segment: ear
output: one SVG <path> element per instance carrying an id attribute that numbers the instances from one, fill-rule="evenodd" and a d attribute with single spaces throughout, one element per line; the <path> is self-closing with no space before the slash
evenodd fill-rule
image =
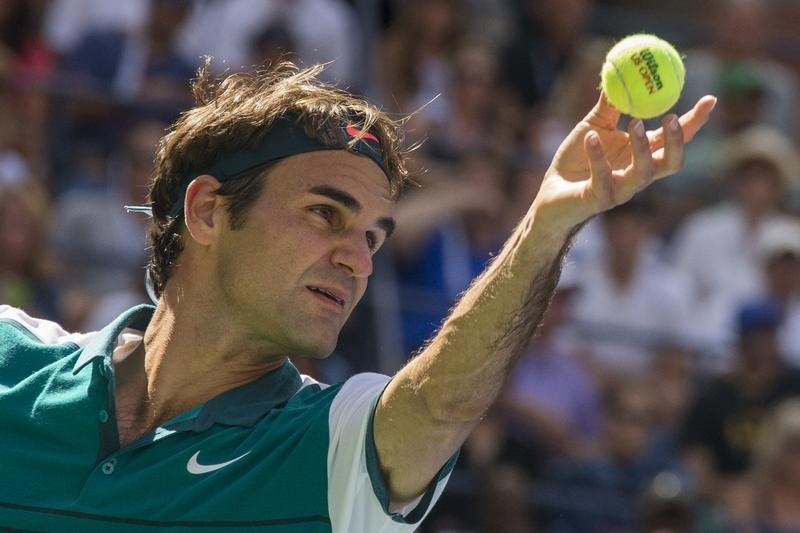
<path id="1" fill-rule="evenodd" d="M 185 225 L 193 240 L 202 245 L 208 245 L 214 242 L 224 220 L 223 205 L 220 197 L 215 192 L 220 186 L 220 182 L 211 175 L 202 175 L 197 177 L 188 185 L 184 203 Z"/>

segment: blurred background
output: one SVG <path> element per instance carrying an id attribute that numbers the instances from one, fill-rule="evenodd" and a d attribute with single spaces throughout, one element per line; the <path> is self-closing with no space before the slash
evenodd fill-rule
<path id="1" fill-rule="evenodd" d="M 435 331 L 458 295 L 485 266 L 528 207 L 559 141 L 597 100 L 600 65 L 610 44 L 627 34 L 646 30 L 672 41 L 686 57 L 688 79 L 677 112 L 684 112 L 706 92 L 720 97 L 713 119 L 691 146 L 682 172 L 585 226 L 577 238 L 546 320 L 510 379 L 500 400 L 466 443 L 446 493 L 420 532 L 800 532 L 800 182 L 798 80 L 800 69 L 800 4 L 790 0 L 237 0 L 0 0 L 0 302 L 23 308 L 33 316 L 59 321 L 70 331 L 95 331 L 131 305 L 148 301 L 143 285 L 146 219 L 123 212 L 122 205 L 144 202 L 157 143 L 168 124 L 192 103 L 188 82 L 206 54 L 213 56 L 212 69 L 222 74 L 287 57 L 303 65 L 330 61 L 324 76 L 399 115 L 413 113 L 407 125 L 407 144 L 425 141 L 412 158 L 420 177 L 397 207 L 398 229 L 389 247 L 379 254 L 369 292 L 343 332 L 337 352 L 324 362 L 296 361 L 303 371 L 331 383 L 363 370 L 394 373 Z"/>

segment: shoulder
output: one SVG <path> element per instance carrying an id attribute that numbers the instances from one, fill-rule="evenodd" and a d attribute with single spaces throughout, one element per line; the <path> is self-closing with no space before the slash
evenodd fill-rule
<path id="1" fill-rule="evenodd" d="M 387 375 L 376 373 L 366 372 L 355 374 L 349 378 L 340 385 L 343 391 L 351 392 L 362 391 L 368 391 L 373 390 L 377 387 L 383 388 L 392 379 Z"/>
<path id="2" fill-rule="evenodd" d="M 779 387 L 788 395 L 795 395 L 800 394 L 800 369 L 794 368 L 787 368 L 782 373 L 779 382 Z"/>
<path id="3" fill-rule="evenodd" d="M 724 374 L 707 379 L 698 384 L 697 391 L 694 401 L 695 408 L 717 410 L 728 410 L 734 405 L 739 394 L 733 380 L 733 376 Z"/>
<path id="4" fill-rule="evenodd" d="M 98 46 L 108 46 L 121 47 L 127 36 L 122 32 L 114 30 L 96 30 L 87 33 L 79 44 L 84 48 L 92 48 Z"/>
<path id="5" fill-rule="evenodd" d="M 682 229 L 682 233 L 690 235 L 702 235 L 713 234 L 723 229 L 737 225 L 741 217 L 735 207 L 728 203 L 724 203 L 714 206 L 708 207 L 697 212 L 687 218 Z"/>
<path id="6" fill-rule="evenodd" d="M 342 415 L 346 411 L 355 411 L 365 415 L 370 412 L 390 380 L 388 376 L 375 373 L 361 373 L 353 376 L 341 384 L 333 386 L 337 391 L 331 407 L 331 418 Z"/>
<path id="7" fill-rule="evenodd" d="M 330 385 L 319 382 L 310 376 L 301 374 L 301 385 L 285 406 L 290 409 L 302 409 L 329 410 L 329 418 L 332 426 L 348 418 L 354 417 L 359 418 L 366 417 L 390 380 L 389 376 L 373 373 L 362 373 L 354 375 L 342 383 Z"/>
<path id="8" fill-rule="evenodd" d="M 646 269 L 643 269 L 643 280 L 649 290 L 670 302 L 678 299 L 690 297 L 691 286 L 684 272 L 669 263 L 660 260 L 648 262 Z"/>

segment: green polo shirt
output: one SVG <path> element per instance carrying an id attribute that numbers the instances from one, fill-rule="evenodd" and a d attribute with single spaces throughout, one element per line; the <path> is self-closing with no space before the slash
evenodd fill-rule
<path id="1" fill-rule="evenodd" d="M 155 308 L 142 305 L 128 311 L 98 333 L 69 334 L 52 322 L 37 320 L 10 306 L 0 307 L 0 526 L 17 530 L 56 531 L 179 531 L 370 532 L 413 531 L 441 494 L 455 460 L 455 456 L 444 466 L 421 498 L 400 511 L 389 512 L 387 490 L 380 474 L 372 431 L 372 413 L 389 378 L 378 374 L 358 374 L 341 385 L 327 386 L 299 374 L 291 363 L 177 416 L 120 450 L 115 417 L 113 351 L 125 335 L 142 335 Z"/>

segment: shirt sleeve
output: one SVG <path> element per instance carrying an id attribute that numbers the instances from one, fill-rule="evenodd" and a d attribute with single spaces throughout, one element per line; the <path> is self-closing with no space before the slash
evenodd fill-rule
<path id="1" fill-rule="evenodd" d="M 49 320 L 39 319 L 30 316 L 22 310 L 8 305 L 0 304 L 0 321 L 11 323 L 31 337 L 42 343 L 50 345 L 70 342 L 82 347 L 87 344 L 93 333 L 70 333 L 66 331 L 58 324 Z"/>
<path id="2" fill-rule="evenodd" d="M 381 474 L 373 435 L 372 420 L 377 402 L 390 379 L 385 375 L 367 373 L 354 376 L 344 383 L 331 404 L 329 419 L 328 482 L 328 498 L 330 518 L 334 532 L 365 531 L 379 533 L 412 532 L 432 508 L 444 489 L 458 454 L 454 454 L 436 475 L 422 496 L 399 511 L 390 510 L 388 490 Z"/>

